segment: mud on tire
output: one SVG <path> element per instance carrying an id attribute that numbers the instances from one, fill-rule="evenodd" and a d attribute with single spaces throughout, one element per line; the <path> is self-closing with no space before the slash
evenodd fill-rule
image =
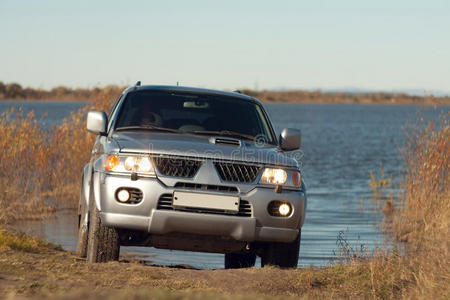
<path id="1" fill-rule="evenodd" d="M 88 229 L 84 224 L 83 226 L 84 222 L 83 218 L 85 217 L 86 211 L 85 196 L 84 198 L 83 192 L 80 197 L 80 206 L 78 214 L 78 236 L 76 254 L 82 258 L 86 258 L 87 254 L 88 236 Z"/>
<path id="2" fill-rule="evenodd" d="M 102 225 L 98 210 L 95 204 L 95 201 L 91 200 L 90 203 L 89 231 L 88 235 L 87 258 L 87 263 L 95 263 L 113 261 L 117 261 L 119 258 L 120 247 L 119 236 L 116 229 Z"/>

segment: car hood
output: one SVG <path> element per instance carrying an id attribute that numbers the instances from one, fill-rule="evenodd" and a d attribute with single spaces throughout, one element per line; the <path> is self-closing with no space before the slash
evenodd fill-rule
<path id="1" fill-rule="evenodd" d="M 145 131 L 141 132 L 135 131 L 130 131 L 126 132 L 115 132 L 111 137 L 118 145 L 121 153 L 144 153 L 183 156 L 221 160 L 230 160 L 257 163 L 269 165 L 293 167 L 297 168 L 298 164 L 296 160 L 287 156 L 274 145 L 258 145 L 254 143 L 241 140 L 241 145 L 233 145 L 216 143 L 216 138 L 228 139 L 238 141 L 238 139 L 226 137 L 220 137 L 200 135 L 156 132 Z"/>

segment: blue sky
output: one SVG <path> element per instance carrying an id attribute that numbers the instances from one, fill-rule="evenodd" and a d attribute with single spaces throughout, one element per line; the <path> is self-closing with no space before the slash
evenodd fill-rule
<path id="1" fill-rule="evenodd" d="M 450 92 L 450 0 L 404 1 L 345 1 L 280 1 L 100 1 L 50 1 L 0 0 L 0 81 L 9 82 L 15 81 L 27 86 L 47 88 L 62 85 L 78 87 L 112 84 L 133 84 L 137 79 L 146 84 L 174 84 L 178 81 L 185 85 L 224 89 L 243 88 L 269 89 L 274 88 L 330 89 L 353 88 L 380 90 L 407 89 L 422 89 L 429 92 L 437 90 Z"/>

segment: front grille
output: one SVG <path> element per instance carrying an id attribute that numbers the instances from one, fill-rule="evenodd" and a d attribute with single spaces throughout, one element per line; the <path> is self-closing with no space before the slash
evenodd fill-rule
<path id="1" fill-rule="evenodd" d="M 176 188 L 189 189 L 195 190 L 212 191 L 222 192 L 237 193 L 238 191 L 239 190 L 235 187 L 231 186 L 211 185 L 205 184 L 200 184 L 184 182 L 177 182 L 175 185 Z"/>
<path id="2" fill-rule="evenodd" d="M 253 182 L 256 178 L 262 166 L 254 165 L 250 165 L 233 163 L 221 162 L 215 162 L 215 166 L 222 180 L 230 182 Z"/>
<path id="3" fill-rule="evenodd" d="M 228 212 L 221 210 L 208 209 L 198 208 L 189 208 L 177 209 L 177 210 L 190 212 L 195 213 L 208 213 L 215 214 L 230 215 L 244 217 L 251 217 L 252 213 L 252 209 L 251 205 L 248 201 L 244 200 L 240 200 L 239 210 L 237 214 L 232 214 Z M 175 210 L 172 204 L 173 194 L 164 194 L 160 196 L 158 202 L 157 209 L 164 210 Z"/>
<path id="4" fill-rule="evenodd" d="M 178 177 L 182 177 L 189 178 L 194 176 L 197 172 L 200 167 L 202 162 L 198 160 L 187 159 L 183 158 L 165 157 L 153 157 L 154 162 L 160 174 L 167 176 Z"/>

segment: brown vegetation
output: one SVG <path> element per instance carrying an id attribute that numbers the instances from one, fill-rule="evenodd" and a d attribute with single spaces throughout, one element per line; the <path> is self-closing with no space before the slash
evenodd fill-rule
<path id="1" fill-rule="evenodd" d="M 390 229 L 397 239 L 407 243 L 407 251 L 406 255 L 414 285 L 412 291 L 413 297 L 427 298 L 442 297 L 446 299 L 450 298 L 450 290 L 449 286 L 450 278 L 450 200 L 450 133 L 449 112 L 438 120 L 429 122 L 425 130 L 418 130 L 410 134 L 408 146 L 403 150 L 406 166 L 406 175 L 404 185 L 404 193 L 400 198 L 400 204 L 391 217 Z"/>
<path id="2" fill-rule="evenodd" d="M 341 92 L 333 93 L 329 93 L 318 91 L 291 90 L 285 91 L 271 91 L 267 90 L 261 91 L 247 90 L 243 90 L 243 93 L 255 97 L 263 102 L 272 103 L 316 103 L 320 104 L 331 103 L 362 104 L 407 104 L 430 105 L 450 105 L 450 97 L 418 96 L 414 96 L 401 93 L 345 93 Z M 105 90 L 114 91 L 118 94 L 126 87 L 111 85 L 104 88 L 95 87 L 93 88 L 72 88 L 61 86 L 56 87 L 49 90 L 29 88 L 24 88 L 20 85 L 16 83 L 5 84 L 0 81 L 0 100 L 36 100 L 75 101 L 95 101 Z"/>
<path id="3" fill-rule="evenodd" d="M 113 90 L 118 95 L 123 91 L 123 87 L 112 85 L 101 88 L 97 87 L 89 88 L 72 88 L 61 86 L 56 87 L 49 90 L 24 87 L 17 83 L 12 83 L 6 84 L 0 81 L 0 100 L 44 100 L 67 101 L 94 101 L 99 97 L 106 92 L 110 92 Z"/>
<path id="4" fill-rule="evenodd" d="M 10 110 L 0 115 L 0 146 L 1 150 L 0 155 L 0 189 L 4 192 L 0 193 L 0 224 L 8 223 L 20 219 L 42 218 L 58 207 L 75 207 L 78 202 L 81 175 L 83 166 L 89 161 L 90 153 L 95 136 L 87 133 L 85 127 L 85 120 L 86 112 L 91 109 L 98 109 L 107 110 L 115 98 L 119 95 L 115 90 L 103 89 L 92 104 L 73 113 L 60 124 L 46 130 L 41 127 L 32 113 L 24 116 L 22 112 Z"/>
<path id="5" fill-rule="evenodd" d="M 260 91 L 244 90 L 243 92 L 248 95 L 252 96 L 264 102 L 273 103 L 289 103 L 330 104 L 334 103 L 339 104 L 405 104 L 428 105 L 450 105 L 450 97 L 418 96 L 414 96 L 402 93 L 362 93 L 326 93 L 319 91 L 302 91 L 298 90 L 284 91 Z"/>

